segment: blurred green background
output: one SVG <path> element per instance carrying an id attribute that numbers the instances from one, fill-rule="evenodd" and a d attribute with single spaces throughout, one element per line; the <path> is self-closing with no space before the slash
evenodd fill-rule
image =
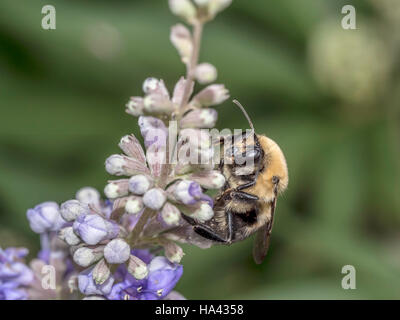
<path id="1" fill-rule="evenodd" d="M 342 1 L 317 0 L 234 0 L 233 5 L 205 28 L 201 60 L 213 63 L 219 70 L 218 83 L 225 83 L 232 95 L 245 105 L 259 132 L 265 133 L 279 143 L 287 158 L 290 176 L 289 190 L 279 199 L 270 251 L 263 265 L 254 265 L 251 254 L 252 239 L 227 247 L 217 247 L 207 250 L 187 247 L 183 262 L 185 271 L 177 289 L 190 299 L 295 299 L 365 299 L 400 299 L 400 76 L 399 72 L 400 24 L 400 0 Z M 130 96 L 141 94 L 141 82 L 148 76 L 163 78 L 170 89 L 185 70 L 169 40 L 169 28 L 179 20 L 168 11 L 167 1 L 119 1 L 0 0 L 0 246 L 26 245 L 35 253 L 38 248 L 38 237 L 30 231 L 25 216 L 26 209 L 46 200 L 61 202 L 71 198 L 80 187 L 90 185 L 102 190 L 108 177 L 104 169 L 104 161 L 108 155 L 118 152 L 117 143 L 122 135 L 138 132 L 135 118 L 125 114 L 124 105 Z M 231 102 L 219 106 L 218 128 L 245 128 L 248 124 Z M 57 9 L 57 30 L 41 29 L 41 7 L 52 3 Z M 341 9 L 344 4 L 353 4 L 357 11 L 357 30 L 343 30 Z M 356 268 L 357 290 L 343 290 L 341 268 L 348 263 Z"/>

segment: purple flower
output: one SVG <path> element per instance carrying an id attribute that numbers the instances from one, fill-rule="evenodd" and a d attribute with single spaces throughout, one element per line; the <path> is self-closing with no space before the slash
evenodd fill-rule
<path id="1" fill-rule="evenodd" d="M 32 282 L 34 278 L 33 273 L 22 261 L 22 260 L 28 253 L 27 249 L 21 248 L 8 248 L 4 250 L 0 249 L 0 300 L 22 300 L 27 298 L 27 294 L 24 288 Z"/>
<path id="2" fill-rule="evenodd" d="M 183 267 L 181 265 L 169 262 L 165 257 L 159 256 L 153 258 L 148 266 L 149 271 L 148 278 L 141 280 L 137 280 L 127 272 L 125 265 L 121 265 L 117 272 L 118 276 L 122 281 L 114 285 L 107 299 L 116 300 L 132 299 L 145 300 L 153 300 L 162 299 L 170 293 L 182 275 L 183 271 Z M 145 263 L 149 260 L 142 256 L 140 257 Z M 134 253 L 139 256 L 137 252 Z"/>
<path id="3" fill-rule="evenodd" d="M 144 262 L 147 264 L 149 264 L 154 257 L 148 250 L 142 249 L 133 249 L 131 252 L 131 254 L 139 258 Z"/>
<path id="4" fill-rule="evenodd" d="M 90 245 L 95 245 L 104 240 L 108 238 L 112 238 L 116 236 L 118 232 L 118 226 L 111 222 L 106 220 L 100 216 L 96 214 L 90 214 L 86 215 L 81 215 L 74 221 L 73 228 L 76 234 L 78 234 L 82 240 L 86 243 Z"/>
<path id="5" fill-rule="evenodd" d="M 50 231 L 56 231 L 62 227 L 65 222 L 63 218 L 61 217 L 59 207 L 57 203 L 53 202 L 44 202 L 27 211 L 27 217 L 30 223 L 30 226 L 33 231 L 37 233 L 42 233 Z"/>
<path id="6" fill-rule="evenodd" d="M 176 184 L 173 188 L 173 193 L 176 200 L 184 204 L 189 205 L 193 205 L 200 201 L 206 201 L 213 208 L 213 202 L 212 198 L 204 194 L 199 184 L 193 181 L 187 180 L 182 180 Z"/>
<path id="7" fill-rule="evenodd" d="M 146 290 L 148 299 L 151 294 L 154 299 L 160 299 L 164 297 L 170 293 L 175 286 L 179 280 L 183 273 L 183 267 L 178 264 L 169 262 L 168 259 L 162 256 L 156 256 L 151 262 L 149 266 L 149 273 L 147 285 Z"/>
<path id="8" fill-rule="evenodd" d="M 78 277 L 78 285 L 79 289 L 83 294 L 88 295 L 108 295 L 110 292 L 112 288 L 114 281 L 114 279 L 111 275 L 104 283 L 100 284 L 96 284 L 93 278 L 93 267 L 85 270 L 80 273 Z"/>

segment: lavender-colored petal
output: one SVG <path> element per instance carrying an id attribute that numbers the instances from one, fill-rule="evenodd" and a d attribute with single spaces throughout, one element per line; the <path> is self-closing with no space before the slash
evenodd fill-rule
<path id="1" fill-rule="evenodd" d="M 154 258 L 151 262 L 149 266 L 149 272 L 147 285 L 145 290 L 152 293 L 160 299 L 168 295 L 176 285 L 183 273 L 183 266 L 169 262 L 167 258 L 160 256 Z"/>
<path id="2" fill-rule="evenodd" d="M 91 214 L 87 215 L 82 215 L 77 218 L 73 225 L 75 233 L 79 235 L 84 242 L 90 245 L 95 245 L 107 238 L 108 232 L 107 225 L 105 219 L 96 214 Z"/>
<path id="3" fill-rule="evenodd" d="M 78 285 L 79 289 L 83 294 L 88 295 L 105 295 L 109 294 L 112 288 L 114 281 L 114 280 L 113 276 L 110 276 L 104 283 L 100 285 L 96 284 L 93 278 L 93 267 L 85 270 L 80 273 L 78 277 Z"/>
<path id="4" fill-rule="evenodd" d="M 27 210 L 27 217 L 30 223 L 30 226 L 33 231 L 37 233 L 41 233 L 49 231 L 55 231 L 59 229 L 65 222 L 61 216 L 60 213 L 58 204 L 54 202 L 46 202 L 33 207 L 35 208 Z"/>

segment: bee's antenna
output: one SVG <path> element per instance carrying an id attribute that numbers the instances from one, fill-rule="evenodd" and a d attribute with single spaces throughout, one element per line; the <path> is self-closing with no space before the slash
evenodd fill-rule
<path id="1" fill-rule="evenodd" d="M 245 116 L 248 121 L 249 124 L 253 132 L 255 132 L 255 130 L 252 122 L 249 116 L 244 108 L 238 100 L 234 99 L 233 102 L 235 104 L 239 107 Z"/>

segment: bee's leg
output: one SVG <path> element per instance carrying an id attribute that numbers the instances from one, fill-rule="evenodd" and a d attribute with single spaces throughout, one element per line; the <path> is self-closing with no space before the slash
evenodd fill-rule
<path id="1" fill-rule="evenodd" d="M 231 194 L 232 198 L 237 199 L 235 200 L 240 200 L 255 201 L 259 200 L 259 197 L 242 191 L 232 191 Z"/>
<path id="2" fill-rule="evenodd" d="M 207 226 L 203 224 L 197 223 L 194 219 L 189 217 L 184 214 L 181 214 L 182 218 L 191 225 L 193 226 L 193 229 L 196 233 L 205 238 L 216 242 L 226 243 L 228 242 L 227 240 L 223 238 L 213 230 Z"/>
<path id="3" fill-rule="evenodd" d="M 228 234 L 227 243 L 231 243 L 233 239 L 234 235 L 233 226 L 232 213 L 229 211 L 227 211 L 227 220 Z"/>
<path id="4" fill-rule="evenodd" d="M 255 179 L 251 181 L 242 185 L 239 186 L 235 189 L 239 191 L 244 189 L 247 188 L 248 188 L 256 184 L 256 180 Z"/>

